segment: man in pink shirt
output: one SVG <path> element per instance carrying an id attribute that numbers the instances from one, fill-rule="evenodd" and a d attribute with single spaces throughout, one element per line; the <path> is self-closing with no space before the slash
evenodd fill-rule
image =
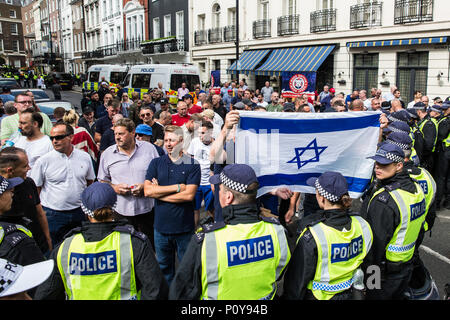
<path id="1" fill-rule="evenodd" d="M 189 90 L 186 86 L 186 84 L 184 81 L 181 85 L 181 88 L 178 88 L 178 99 L 181 100 L 182 100 L 185 95 L 189 94 Z"/>
<path id="2" fill-rule="evenodd" d="M 190 117 L 190 116 L 187 111 L 188 111 L 187 104 L 183 101 L 179 101 L 177 105 L 177 113 L 173 115 L 172 116 L 172 124 L 175 125 L 180 126 L 180 127 L 184 124 L 189 121 Z"/>

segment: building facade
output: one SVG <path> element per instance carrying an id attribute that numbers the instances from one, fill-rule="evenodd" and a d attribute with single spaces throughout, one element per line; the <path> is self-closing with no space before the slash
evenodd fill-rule
<path id="1" fill-rule="evenodd" d="M 191 60 L 200 67 L 203 81 L 208 82 L 212 71 L 220 70 L 220 82 L 235 79 L 238 68 L 240 79 L 245 78 L 251 88 L 262 87 L 265 81 L 269 79 L 274 87 L 281 88 L 284 77 L 290 72 L 311 72 L 315 74 L 316 89 L 320 91 L 324 84 L 330 84 L 339 92 L 349 93 L 353 89 L 379 88 L 388 93 L 392 85 L 398 86 L 405 101 L 411 101 L 413 90 L 421 90 L 430 97 L 445 96 L 450 92 L 449 48 L 450 38 L 450 2 L 443 0 L 387 0 L 383 1 L 357 0 L 320 0 L 314 1 L 292 0 L 239 0 L 239 60 L 236 64 L 236 1 L 215 0 L 211 1 L 191 0 L 190 10 L 191 30 Z"/>
<path id="2" fill-rule="evenodd" d="M 186 63 L 190 62 L 189 43 L 190 43 L 189 34 L 189 7 L 190 1 L 164 0 L 166 1 L 157 0 L 155 1 L 149 1 L 148 19 L 149 23 L 149 40 L 142 44 L 143 54 L 148 57 L 150 63 L 167 63 L 171 62 L 182 63 Z M 202 5 L 199 0 L 198 5 Z"/>
<path id="3" fill-rule="evenodd" d="M 87 67 L 93 64 L 97 63 L 99 57 L 97 48 L 101 46 L 101 22 L 100 15 L 99 0 L 84 0 L 84 19 L 86 35 L 86 52 L 82 52 L 82 58 L 85 62 Z"/>
<path id="4" fill-rule="evenodd" d="M 0 0 L 0 64 L 4 64 L 19 68 L 26 66 L 26 57 L 24 43 L 24 36 L 22 24 L 21 0 Z"/>
<path id="5" fill-rule="evenodd" d="M 73 0 L 70 2 L 72 14 L 72 42 L 73 54 L 71 62 L 71 70 L 74 74 L 85 73 L 86 71 L 86 66 L 82 58 L 82 54 L 86 51 L 86 39 L 84 19 L 84 15 L 83 0 Z"/>
<path id="6" fill-rule="evenodd" d="M 22 6 L 21 10 L 22 18 L 22 27 L 24 38 L 24 45 L 26 57 L 25 58 L 25 66 L 32 67 L 33 62 L 31 49 L 32 47 L 32 43 L 36 40 L 35 33 L 35 27 L 33 9 L 33 0 L 22 1 Z"/>
<path id="7" fill-rule="evenodd" d="M 73 72 L 73 61 L 74 57 L 73 38 L 73 24 L 72 7 L 69 0 L 60 0 L 60 9 L 61 31 L 61 43 L 62 55 L 64 63 L 64 72 Z"/>

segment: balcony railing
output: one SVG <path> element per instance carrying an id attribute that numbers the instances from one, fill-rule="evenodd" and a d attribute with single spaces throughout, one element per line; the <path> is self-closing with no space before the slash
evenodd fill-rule
<path id="1" fill-rule="evenodd" d="M 194 32 L 194 45 L 196 46 L 198 46 L 202 45 L 207 44 L 207 31 L 205 30 L 199 30 Z"/>
<path id="2" fill-rule="evenodd" d="M 353 29 L 370 27 L 377 26 L 381 26 L 382 8 L 382 2 L 373 2 L 371 3 L 367 3 L 356 5 L 350 7 L 350 28 Z"/>
<path id="3" fill-rule="evenodd" d="M 151 42 L 142 43 L 141 45 L 143 54 L 149 54 L 168 53 L 172 52 L 185 51 L 186 46 L 185 45 L 185 39 L 178 39 L 174 38 L 163 42 Z"/>
<path id="4" fill-rule="evenodd" d="M 433 0 L 396 0 L 395 3 L 394 20 L 394 24 L 399 24 L 419 22 L 432 21 L 433 19 Z"/>
<path id="5" fill-rule="evenodd" d="M 253 22 L 253 37 L 257 39 L 260 38 L 271 37 L 271 19 L 260 19 L 262 20 L 257 20 Z"/>
<path id="6" fill-rule="evenodd" d="M 277 31 L 278 29 L 278 36 L 290 35 L 299 34 L 299 15 L 297 14 L 295 15 L 290 15 L 278 17 L 277 22 L 278 26 Z"/>
<path id="7" fill-rule="evenodd" d="M 133 39 L 119 41 L 113 44 L 108 45 L 100 47 L 96 50 L 82 53 L 82 58 L 84 59 L 105 58 L 103 57 L 115 56 L 121 53 L 125 53 L 129 51 L 140 50 L 140 45 L 143 39 L 139 38 L 131 38 Z"/>
<path id="8" fill-rule="evenodd" d="M 236 41 L 236 26 L 234 25 L 230 25 L 232 26 L 228 26 L 224 27 L 223 32 L 223 38 L 224 42 L 229 42 Z"/>
<path id="9" fill-rule="evenodd" d="M 221 28 L 213 28 L 208 30 L 208 43 L 215 44 L 213 43 L 218 43 L 222 42 L 222 35 L 223 29 Z"/>
<path id="10" fill-rule="evenodd" d="M 317 32 L 330 31 L 336 31 L 336 9 L 325 9 L 311 12 L 310 17 L 310 29 L 311 33 Z"/>

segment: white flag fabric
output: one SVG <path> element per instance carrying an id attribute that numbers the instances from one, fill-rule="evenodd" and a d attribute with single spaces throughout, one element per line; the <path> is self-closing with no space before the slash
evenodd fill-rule
<path id="1" fill-rule="evenodd" d="M 350 112 L 320 113 L 264 112 L 242 111 L 236 133 L 235 146 L 235 157 L 236 162 L 250 165 L 255 171 L 260 184 L 258 196 L 262 195 L 279 186 L 287 186 L 293 191 L 311 193 L 315 193 L 314 189 L 306 184 L 306 180 L 311 177 L 319 177 L 323 172 L 330 171 L 340 172 L 348 181 L 350 197 L 357 198 L 361 196 L 370 182 L 374 161 L 366 158 L 376 153 L 379 134 L 379 112 Z"/>

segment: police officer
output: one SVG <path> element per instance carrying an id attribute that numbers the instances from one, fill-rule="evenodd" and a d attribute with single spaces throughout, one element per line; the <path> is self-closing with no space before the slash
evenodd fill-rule
<path id="1" fill-rule="evenodd" d="M 443 114 L 438 121 L 438 136 L 436 144 L 436 160 L 434 168 L 434 176 L 437 184 L 436 205 L 436 209 L 440 211 L 442 200 L 444 200 L 443 207 L 450 208 L 449 169 L 450 162 L 445 156 L 444 148 L 445 140 L 450 134 L 450 102 L 444 102 L 439 108 Z"/>
<path id="2" fill-rule="evenodd" d="M 413 269 L 412 260 L 416 242 L 425 219 L 426 209 L 426 202 L 424 192 L 418 183 L 414 181 L 404 169 L 404 162 L 405 154 L 399 146 L 389 143 L 383 143 L 371 159 L 375 160 L 375 174 L 379 187 L 373 189 L 364 202 L 361 212 L 362 216 L 368 221 L 375 235 L 373 245 L 364 262 L 364 268 L 375 265 L 380 268 L 381 276 L 381 288 L 371 288 L 367 292 L 368 299 L 403 299 Z"/>
<path id="3" fill-rule="evenodd" d="M 124 221 L 116 221 L 114 207 L 117 200 L 117 196 L 112 187 L 105 183 L 95 182 L 82 192 L 82 207 L 89 220 L 80 227 L 72 230 L 61 244 L 52 251 L 51 256 L 57 266 L 48 280 L 37 289 L 35 299 L 64 299 L 66 295 L 69 300 L 124 300 L 147 299 L 163 299 L 167 297 L 168 286 L 160 270 L 149 240 L 144 234 L 136 231 Z"/>
<path id="4" fill-rule="evenodd" d="M 434 154 L 437 139 L 438 125 L 436 119 L 430 117 L 426 109 L 426 104 L 419 102 L 414 105 L 413 109 L 415 110 L 418 117 L 417 127 L 422 134 L 423 135 L 424 143 L 422 152 L 419 156 L 421 163 L 422 167 L 426 168 L 429 172 L 433 173 L 433 152 Z"/>
<path id="5" fill-rule="evenodd" d="M 418 182 L 424 192 L 426 204 L 426 216 L 423 231 L 430 231 L 433 225 L 436 215 L 436 206 L 435 197 L 437 189 L 436 182 L 430 173 L 425 169 L 415 165 L 413 161 L 411 161 L 412 155 L 412 142 L 409 136 L 404 133 L 392 133 L 385 142 L 397 145 L 403 149 L 405 155 L 404 162 L 404 169 L 410 176 Z M 419 239 L 416 243 L 416 250 L 418 247 L 422 241 L 423 236 L 420 234 Z"/>
<path id="6" fill-rule="evenodd" d="M 225 167 L 221 173 L 210 177 L 211 184 L 219 185 L 219 198 L 224 221 L 203 225 L 201 230 L 193 236 L 170 287 L 169 299 L 196 300 L 200 299 L 229 300 L 243 300 L 272 299 L 276 296 L 277 283 L 290 259 L 290 253 L 285 229 L 281 225 L 277 219 L 260 217 L 256 201 L 257 190 L 259 186 L 256 175 L 252 168 L 243 164 L 232 164 Z"/>
<path id="7" fill-rule="evenodd" d="M 372 241 L 372 232 L 368 223 L 358 215 L 349 211 L 352 202 L 348 193 L 348 185 L 346 179 L 338 172 L 325 172 L 318 178 L 311 178 L 307 180 L 307 184 L 315 188 L 317 201 L 322 210 L 299 221 L 302 231 L 299 237 L 284 279 L 284 297 L 288 299 L 347 300 L 354 298 L 351 289 L 356 271 L 370 249 Z"/>

